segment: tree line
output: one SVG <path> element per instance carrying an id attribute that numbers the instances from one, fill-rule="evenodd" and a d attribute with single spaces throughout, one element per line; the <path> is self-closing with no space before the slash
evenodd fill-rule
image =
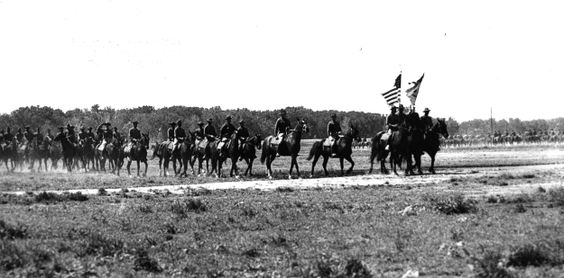
<path id="1" fill-rule="evenodd" d="M 124 135 L 132 126 L 131 122 L 135 120 L 140 122 L 139 126 L 144 133 L 148 133 L 151 138 L 165 139 L 169 123 L 173 121 L 182 120 L 185 127 L 192 131 L 196 129 L 199 121 L 205 122 L 207 118 L 212 118 L 217 130 L 222 125 L 227 115 L 232 115 L 234 123 L 237 127 L 239 119 L 245 120 L 246 125 L 252 134 L 260 134 L 264 136 L 273 134 L 275 121 L 279 116 L 279 110 L 268 110 L 260 111 L 245 109 L 223 109 L 219 106 L 209 108 L 178 106 L 166 107 L 157 109 L 152 106 L 142 106 L 134 108 L 116 109 L 109 107 L 102 108 L 97 104 L 88 109 L 76 109 L 65 111 L 45 106 L 33 106 L 23 107 L 6 114 L 0 114 L 0 129 L 11 127 L 13 133 L 19 128 L 29 125 L 33 130 L 40 128 L 43 133 L 49 128 L 54 134 L 59 126 L 73 125 L 77 127 L 91 127 L 95 129 L 100 123 L 109 122 Z M 301 107 L 285 107 L 293 126 L 298 118 L 306 120 L 310 128 L 310 132 L 304 138 L 322 138 L 326 136 L 326 127 L 332 113 L 336 113 L 344 130 L 348 130 L 348 124 L 353 123 L 359 130 L 362 137 L 372 137 L 379 131 L 384 130 L 385 120 L 386 115 L 374 113 L 352 111 L 346 112 L 331 110 L 316 111 Z M 523 132 L 530 129 L 538 130 L 559 129 L 564 128 L 564 118 L 544 120 L 523 121 L 511 118 L 507 120 L 500 120 L 494 121 L 495 130 Z M 490 134 L 490 120 L 472 120 L 459 123 L 454 118 L 448 118 L 447 123 L 449 130 L 449 134 Z"/>

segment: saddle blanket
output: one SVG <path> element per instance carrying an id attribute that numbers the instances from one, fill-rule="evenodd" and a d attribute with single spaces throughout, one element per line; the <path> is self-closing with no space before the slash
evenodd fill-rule
<path id="1" fill-rule="evenodd" d="M 101 142 L 98 148 L 96 148 L 100 151 L 103 151 L 105 147 L 106 143 L 105 139 L 103 142 L 102 140 L 102 144 Z"/>

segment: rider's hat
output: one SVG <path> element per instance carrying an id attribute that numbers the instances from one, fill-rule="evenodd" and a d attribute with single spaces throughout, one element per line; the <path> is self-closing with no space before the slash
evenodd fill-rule
<path id="1" fill-rule="evenodd" d="M 425 112 L 430 112 L 430 109 L 428 108 L 426 108 L 422 111 Z"/>
<path id="2" fill-rule="evenodd" d="M 391 110 L 397 110 L 397 107 L 395 106 L 391 106 Z"/>
<path id="3" fill-rule="evenodd" d="M 25 129 L 29 129 L 30 127 L 31 126 L 27 125 L 26 124 Z"/>
<path id="4" fill-rule="evenodd" d="M 174 126 L 177 124 L 174 122 L 170 122 L 169 125 Z"/>
<path id="5" fill-rule="evenodd" d="M 137 122 L 136 120 L 131 123 L 133 124 L 138 124 L 138 120 Z"/>
<path id="6" fill-rule="evenodd" d="M 198 124 L 200 126 L 204 125 L 204 122 L 203 121 L 199 121 Z"/>
<path id="7" fill-rule="evenodd" d="M 227 120 L 233 119 L 232 118 L 232 116 L 230 115 L 228 115 L 224 118 Z"/>
<path id="8" fill-rule="evenodd" d="M 88 127 L 88 130 L 92 130 L 93 128 L 92 127 Z"/>
<path id="9" fill-rule="evenodd" d="M 281 115 L 286 115 L 286 110 L 284 109 L 280 109 L 282 110 L 278 113 Z"/>
<path id="10" fill-rule="evenodd" d="M 399 109 L 403 109 L 405 107 L 401 104 L 399 104 Z"/>
<path id="11" fill-rule="evenodd" d="M 60 130 L 64 130 L 64 128 L 65 127 L 61 126 L 57 128 Z"/>
<path id="12" fill-rule="evenodd" d="M 212 118 L 208 118 L 207 121 L 208 122 L 212 122 L 214 120 Z"/>
<path id="13" fill-rule="evenodd" d="M 182 123 L 181 119 L 180 121 L 179 119 L 177 122 L 177 125 L 181 125 Z"/>
<path id="14" fill-rule="evenodd" d="M 331 116 L 331 118 L 336 118 L 337 117 L 336 113 L 332 113 Z"/>
<path id="15" fill-rule="evenodd" d="M 246 122 L 242 119 L 238 122 L 241 124 L 245 123 Z"/>
<path id="16" fill-rule="evenodd" d="M 83 125 L 81 128 L 80 126 L 80 130 L 83 130 L 81 131 L 85 130 L 85 128 Z"/>
<path id="17" fill-rule="evenodd" d="M 110 126 L 111 126 L 111 123 L 110 122 L 106 122 L 105 125 Z"/>

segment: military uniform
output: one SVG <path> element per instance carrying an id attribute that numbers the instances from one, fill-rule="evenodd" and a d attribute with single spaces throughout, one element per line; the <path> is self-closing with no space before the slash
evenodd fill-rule
<path id="1" fill-rule="evenodd" d="M 169 142 L 173 142 L 175 137 L 174 134 L 174 130 L 176 126 L 176 123 L 172 122 L 168 124 L 170 126 L 167 131 L 168 140 Z"/>
<path id="2" fill-rule="evenodd" d="M 429 131 L 433 126 L 432 116 L 431 118 L 428 114 L 431 111 L 427 108 L 425 108 L 424 111 L 424 115 L 420 118 L 421 122 L 421 124 L 425 132 Z"/>
<path id="3" fill-rule="evenodd" d="M 208 123 L 204 129 L 204 133 L 206 137 L 210 142 L 215 140 L 215 139 L 217 136 L 217 134 L 214 127 L 213 128 L 212 121 L 210 120 L 208 120 Z"/>
<path id="4" fill-rule="evenodd" d="M 182 128 L 181 124 L 182 124 L 180 120 L 179 122 L 178 120 L 177 125 L 174 131 L 174 139 L 175 137 L 174 144 L 174 148 L 175 150 L 178 146 L 178 143 L 184 141 L 186 137 L 186 133 L 184 129 Z"/>
<path id="5" fill-rule="evenodd" d="M 336 114 L 332 114 L 334 115 L 331 115 L 332 120 L 327 124 L 327 128 L 328 144 L 330 146 L 332 154 L 334 155 L 336 151 L 335 149 L 336 139 L 339 139 L 338 138 L 342 131 L 340 124 L 336 119 L 337 118 Z"/>
<path id="6" fill-rule="evenodd" d="M 218 144 L 218 150 L 221 150 L 225 144 L 227 144 L 234 133 L 235 132 L 235 128 L 231 123 L 231 116 L 227 116 L 226 119 L 226 123 L 221 127 L 220 132 L 221 141 Z"/>

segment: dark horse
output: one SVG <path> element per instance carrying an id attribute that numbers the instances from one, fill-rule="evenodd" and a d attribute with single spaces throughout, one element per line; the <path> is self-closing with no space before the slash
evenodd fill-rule
<path id="1" fill-rule="evenodd" d="M 77 155 L 82 164 L 85 171 L 88 171 L 89 167 L 91 169 L 98 170 L 96 169 L 95 156 L 95 143 L 93 138 L 91 137 L 86 137 L 88 138 L 80 139 L 79 142 L 77 149 Z"/>
<path id="2" fill-rule="evenodd" d="M 15 137 L 14 137 L 11 142 L 0 145 L 0 157 L 4 162 L 6 167 L 9 172 L 13 172 L 16 166 L 16 162 L 18 159 L 17 141 Z M 10 161 L 10 167 L 8 162 L 8 161 Z"/>
<path id="3" fill-rule="evenodd" d="M 193 165 L 193 161 L 191 159 L 193 151 L 194 145 L 194 137 L 192 133 L 188 131 L 187 136 L 184 140 L 179 140 L 177 148 L 173 152 L 171 157 L 173 164 L 173 168 L 175 172 L 175 175 L 179 175 L 181 177 L 188 177 L 187 170 L 188 166 L 190 166 L 192 170 L 192 173 L 194 173 Z M 176 164 L 178 161 L 179 167 L 177 168 Z"/>
<path id="4" fill-rule="evenodd" d="M 435 174 L 434 166 L 436 153 L 440 150 L 440 140 L 439 135 L 441 135 L 445 138 L 448 138 L 449 136 L 446 123 L 444 119 L 437 118 L 437 123 L 435 123 L 429 131 L 425 133 L 424 139 L 422 143 L 422 151 L 426 153 L 430 156 L 431 160 L 431 165 L 429 169 L 431 173 Z M 421 160 L 420 156 L 423 154 L 420 154 L 419 157 L 415 157 L 416 165 L 417 169 L 421 174 Z"/>
<path id="5" fill-rule="evenodd" d="M 351 165 L 347 171 L 347 175 L 351 173 L 355 164 L 351 157 L 352 151 L 353 140 L 360 142 L 359 132 L 357 128 L 351 125 L 349 131 L 344 135 L 337 138 L 335 143 L 336 153 L 336 157 L 340 159 L 341 176 L 344 175 L 344 160 L 346 159 Z M 323 167 L 325 175 L 328 176 L 328 172 L 326 168 L 328 160 L 331 155 L 332 151 L 330 146 L 324 146 L 324 142 L 328 139 L 324 139 L 314 143 L 310 151 L 309 155 L 307 159 L 309 161 L 313 158 L 311 173 L 311 176 L 313 176 L 315 166 L 320 156 L 323 156 Z"/>
<path id="6" fill-rule="evenodd" d="M 397 171 L 396 169 L 397 165 L 401 165 L 402 159 L 409 157 L 410 150 L 408 145 L 409 143 L 408 138 L 410 135 L 407 128 L 403 127 L 399 127 L 399 129 L 391 132 L 392 133 L 387 141 L 381 139 L 386 132 L 384 131 L 379 132 L 372 140 L 372 145 L 370 159 L 370 165 L 369 173 L 371 173 L 373 169 L 373 161 L 375 157 L 381 164 L 381 173 L 385 174 L 389 173 L 385 166 L 385 160 L 389 153 L 390 155 L 390 166 L 397 176 Z M 408 165 L 406 169 L 406 174 L 411 170 L 411 159 L 407 159 Z M 390 145 L 387 150 L 386 145 Z"/>
<path id="7" fill-rule="evenodd" d="M 127 158 L 128 162 L 127 163 L 127 167 L 128 175 L 131 176 L 130 168 L 132 161 L 137 161 L 137 176 L 140 176 L 140 162 L 143 162 L 145 164 L 145 168 L 143 176 L 146 176 L 148 167 L 147 158 L 147 151 L 149 147 L 149 138 L 148 134 L 143 133 L 139 141 L 134 143 L 129 149 L 127 146 L 127 144 L 122 147 L 121 153 L 123 154 L 122 158 Z M 118 167 L 118 176 L 120 173 L 120 167 Z M 120 166 L 124 162 L 120 161 Z"/>
<path id="8" fill-rule="evenodd" d="M 54 141 L 59 142 L 61 142 L 63 157 L 63 162 L 66 167 L 68 172 L 72 172 L 73 162 L 74 158 L 76 154 L 76 148 L 75 144 L 71 142 L 67 136 L 63 134 L 58 134 L 54 139 Z"/>
<path id="9" fill-rule="evenodd" d="M 261 141 L 260 135 L 258 135 L 245 139 L 241 142 L 236 133 L 232 135 L 229 144 L 224 145 L 223 149 L 211 153 L 215 155 L 216 162 L 212 163 L 216 165 L 218 176 L 221 176 L 222 168 L 223 163 L 229 158 L 231 162 L 230 178 L 235 175 L 239 176 L 239 170 L 237 166 L 237 161 L 244 159 L 247 164 L 247 168 L 244 175 L 248 174 L 252 175 L 252 168 L 253 162 L 256 157 L 256 148 L 261 149 L 260 145 Z"/>
<path id="10" fill-rule="evenodd" d="M 207 162 L 206 163 L 206 174 L 210 174 L 216 170 L 217 166 L 217 159 L 211 159 L 218 156 L 217 144 L 217 140 L 208 141 L 208 143 L 203 146 L 200 142 L 196 142 L 193 148 L 193 157 L 191 163 L 193 165 L 197 159 L 198 161 L 198 169 L 197 173 L 199 175 L 203 166 L 203 161 Z M 209 161 L 211 160 L 212 172 L 208 173 L 209 169 Z M 208 139 L 203 139 L 206 140 Z"/>
<path id="11" fill-rule="evenodd" d="M 297 161 L 297 157 L 300 150 L 300 143 L 303 133 L 309 132 L 309 128 L 305 121 L 300 120 L 294 129 L 289 131 L 283 141 L 279 143 L 279 146 L 273 144 L 276 138 L 275 136 L 268 136 L 263 142 L 261 159 L 261 163 L 266 163 L 268 177 L 272 179 L 272 171 L 271 166 L 273 161 L 276 157 L 277 153 L 281 156 L 291 156 L 291 163 L 289 173 L 289 178 L 292 178 L 291 174 L 294 167 L 296 168 L 297 174 L 299 178 L 299 169 Z"/>
<path id="12" fill-rule="evenodd" d="M 168 172 L 169 162 L 172 158 L 172 151 L 169 147 L 169 145 L 173 143 L 172 142 L 167 140 L 153 146 L 152 145 L 153 153 L 151 159 L 153 159 L 156 157 L 160 158 L 159 159 L 159 176 L 168 176 Z"/>
<path id="13" fill-rule="evenodd" d="M 50 152 L 49 147 L 51 143 L 51 138 L 47 137 L 40 142 L 37 140 L 36 136 L 31 143 L 30 158 L 30 170 L 34 170 L 35 159 L 39 161 L 38 171 L 41 171 L 43 164 L 46 172 L 48 170 L 47 163 L 50 157 Z"/>
<path id="14" fill-rule="evenodd" d="M 252 175 L 252 170 L 253 162 L 256 157 L 256 149 L 261 149 L 261 138 L 260 134 L 255 136 L 251 137 L 246 140 L 242 142 L 242 146 L 240 147 L 239 160 L 244 160 L 247 164 L 247 170 L 245 171 L 245 175 L 253 176 Z"/>

